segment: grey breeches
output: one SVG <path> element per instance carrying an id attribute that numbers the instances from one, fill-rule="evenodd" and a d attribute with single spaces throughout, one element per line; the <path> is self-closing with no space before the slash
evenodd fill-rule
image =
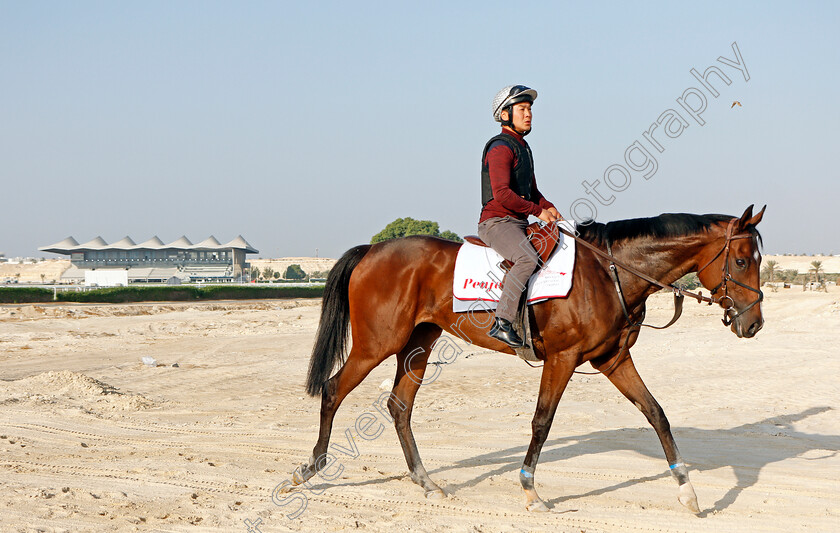
<path id="1" fill-rule="evenodd" d="M 478 236 L 486 243 L 506 259 L 512 262 L 513 266 L 506 276 L 502 293 L 496 312 L 496 317 L 505 319 L 513 322 L 516 315 L 518 302 L 529 278 L 536 268 L 539 262 L 539 257 L 533 247 L 527 239 L 526 234 L 527 220 L 521 220 L 510 217 L 490 218 L 478 224 Z"/>

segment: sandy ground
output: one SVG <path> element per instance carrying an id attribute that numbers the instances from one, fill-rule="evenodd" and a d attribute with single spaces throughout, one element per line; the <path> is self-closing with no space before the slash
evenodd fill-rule
<path id="1" fill-rule="evenodd" d="M 836 256 L 826 255 L 805 256 L 789 255 L 765 255 L 761 258 L 764 264 L 769 260 L 775 260 L 781 270 L 794 269 L 803 274 L 807 274 L 812 267 L 811 263 L 815 261 L 820 261 L 823 273 L 836 273 L 840 272 L 840 255 Z"/>
<path id="2" fill-rule="evenodd" d="M 36 263 L 0 263 L 0 283 L 4 283 L 8 280 L 15 280 L 19 283 L 54 283 L 61 278 L 61 276 L 71 265 L 70 260 L 49 260 Z"/>
<path id="3" fill-rule="evenodd" d="M 337 260 L 329 258 L 295 257 L 288 258 L 260 259 L 249 258 L 248 261 L 252 268 L 258 268 L 261 272 L 265 272 L 265 269 L 270 267 L 274 272 L 278 272 L 282 275 L 285 273 L 287 268 L 293 264 L 299 265 L 303 271 L 309 274 L 328 271 L 333 267 Z"/>
<path id="4" fill-rule="evenodd" d="M 395 432 L 389 426 L 374 440 L 360 439 L 353 425 L 365 412 L 380 417 L 374 406 L 396 364 L 387 360 L 345 401 L 334 424 L 333 442 L 355 456 L 339 453 L 341 472 L 334 481 L 318 480 L 287 502 L 271 495 L 310 454 L 318 429 L 319 401 L 304 395 L 302 385 L 317 325 L 319 300 L 103 306 L 0 306 L 0 531 L 225 531 L 512 532 L 685 531 L 840 531 L 840 417 L 840 356 L 840 289 L 826 294 L 796 290 L 768 292 L 764 310 L 767 323 L 756 339 L 740 340 L 720 323 L 721 311 L 688 302 L 681 322 L 664 332 L 646 330 L 633 351 L 637 367 L 666 412 L 692 478 L 703 512 L 697 517 L 681 507 L 658 440 L 642 415 L 601 376 L 575 376 L 565 393 L 536 472 L 537 488 L 553 512 L 534 515 L 526 511 L 517 475 L 527 447 L 540 373 L 516 358 L 466 346 L 454 363 L 440 366 L 439 378 L 421 388 L 413 419 L 418 446 L 430 475 L 450 495 L 444 500 L 426 500 L 410 479 Z M 663 324 L 670 315 L 670 296 L 651 298 L 649 320 Z M 298 518 L 290 518 L 305 497 L 308 504 Z M 144 355 L 158 360 L 156 368 L 142 364 Z"/>

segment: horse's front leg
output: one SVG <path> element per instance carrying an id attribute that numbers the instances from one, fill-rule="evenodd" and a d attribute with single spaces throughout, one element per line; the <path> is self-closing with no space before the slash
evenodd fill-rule
<path id="1" fill-rule="evenodd" d="M 543 368 L 539 393 L 536 410 L 532 423 L 532 439 L 522 467 L 520 471 L 520 481 L 526 496 L 526 508 L 530 511 L 540 511 L 544 512 L 549 510 L 537 493 L 534 484 L 534 474 L 541 450 L 549 432 L 560 399 L 573 373 L 575 366 L 573 358 L 556 354 L 548 357 Z"/>
<path id="2" fill-rule="evenodd" d="M 605 372 L 608 378 L 619 390 L 626 397 L 643 413 L 658 435 L 670 467 L 671 473 L 678 483 L 679 487 L 678 500 L 683 505 L 694 513 L 700 512 L 695 492 L 689 478 L 687 468 L 680 455 L 670 429 L 670 425 L 661 407 L 646 387 L 638 373 L 628 352 L 628 357 L 622 359 L 613 369 L 601 368 L 599 366 L 608 367 L 609 362 L 602 365 L 592 365 L 596 368 Z"/>

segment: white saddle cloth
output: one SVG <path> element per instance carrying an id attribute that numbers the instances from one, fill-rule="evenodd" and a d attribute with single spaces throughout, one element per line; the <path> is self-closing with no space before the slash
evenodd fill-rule
<path id="1" fill-rule="evenodd" d="M 492 249 L 464 242 L 458 253 L 454 270 L 453 293 L 453 312 L 465 312 L 471 310 L 494 310 L 502 293 L 498 283 L 503 280 L 504 272 L 499 266 L 505 259 Z M 528 282 L 527 304 L 533 304 L 552 298 L 565 298 L 571 289 L 575 254 L 575 241 L 560 232 L 558 244 L 546 264 L 532 275 Z M 561 226 L 570 232 L 574 232 L 574 221 L 561 221 Z"/>

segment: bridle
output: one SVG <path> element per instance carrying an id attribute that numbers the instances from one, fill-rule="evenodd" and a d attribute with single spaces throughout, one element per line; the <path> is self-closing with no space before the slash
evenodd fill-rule
<path id="1" fill-rule="evenodd" d="M 557 224 L 559 231 L 610 262 L 609 269 L 626 319 L 630 327 L 623 344 L 614 358 L 613 362 L 606 370 L 594 372 L 573 371 L 577 374 L 592 375 L 609 372 L 621 358 L 621 354 L 626 349 L 633 330 L 639 331 L 643 325 L 655 329 L 664 329 L 674 324 L 681 316 L 684 298 L 686 295 L 696 299 L 698 303 L 707 302 L 710 306 L 716 303 L 723 305 L 726 301 L 730 302 L 724 309 L 723 325 L 729 326 L 740 316 L 762 301 L 764 296 L 762 291 L 735 280 L 730 274 L 729 263 L 730 245 L 733 240 L 754 237 L 750 232 L 733 235 L 734 225 L 738 219 L 732 218 L 727 227 L 724 246 L 701 268 L 697 270 L 698 275 L 723 254 L 724 258 L 721 282 L 711 290 L 709 297 L 703 295 L 700 291 L 696 293 L 677 287 L 673 284 L 667 285 L 617 259 L 613 256 L 609 240 L 606 241 L 606 252 Z M 642 308 L 641 317 L 637 322 L 631 318 L 621 286 L 616 264 L 632 274 L 656 286 L 673 291 L 675 310 L 672 319 L 662 327 L 643 323 L 645 314 L 644 305 Z M 735 310 L 735 302 L 728 293 L 728 285 L 729 281 L 758 294 L 758 298 L 740 311 Z M 723 295 L 716 299 L 715 294 L 723 288 Z"/>
<path id="2" fill-rule="evenodd" d="M 717 303 L 724 306 L 724 317 L 721 322 L 728 326 L 740 316 L 762 301 L 764 296 L 762 291 L 740 282 L 731 276 L 729 265 L 730 245 L 733 240 L 754 237 L 751 233 L 733 234 L 735 223 L 738 219 L 734 218 L 729 222 L 726 230 L 724 246 L 702 267 L 697 270 L 698 274 L 712 264 L 723 254 L 724 258 L 721 282 L 714 288 L 710 290 L 710 296 L 705 296 L 700 292 L 696 293 L 677 287 L 673 284 L 667 285 L 659 281 L 614 257 L 608 241 L 606 252 L 562 227 L 558 225 L 558 230 L 610 262 L 610 272 L 617 290 L 624 314 L 631 326 L 638 327 L 645 326 L 657 329 L 664 329 L 675 323 L 681 314 L 683 297 L 688 296 L 694 298 L 699 302 L 707 302 L 709 306 Z M 675 315 L 665 326 L 653 326 L 646 324 L 642 324 L 643 319 L 635 323 L 630 317 L 617 273 L 617 266 L 646 281 L 663 289 L 670 290 L 674 293 L 675 301 Z M 735 302 L 729 294 L 729 281 L 758 294 L 757 299 L 739 311 L 735 308 Z M 722 289 L 724 294 L 718 298 L 714 295 Z"/>
<path id="3" fill-rule="evenodd" d="M 728 326 L 743 314 L 762 301 L 764 296 L 762 291 L 740 282 L 732 277 L 730 271 L 730 262 L 729 257 L 731 241 L 738 239 L 749 238 L 754 236 L 750 233 L 745 233 L 732 235 L 736 219 L 732 219 L 727 228 L 725 245 L 716 255 L 701 268 L 697 271 L 697 275 L 709 266 L 723 253 L 724 259 L 722 270 L 722 278 L 720 283 L 710 291 L 709 306 L 713 303 L 720 303 L 724 308 L 724 314 L 723 323 Z M 735 301 L 728 295 L 729 281 L 752 292 L 757 293 L 757 298 L 748 305 L 739 311 L 735 307 Z M 714 295 L 723 288 L 723 295 L 719 298 L 715 299 Z"/>

